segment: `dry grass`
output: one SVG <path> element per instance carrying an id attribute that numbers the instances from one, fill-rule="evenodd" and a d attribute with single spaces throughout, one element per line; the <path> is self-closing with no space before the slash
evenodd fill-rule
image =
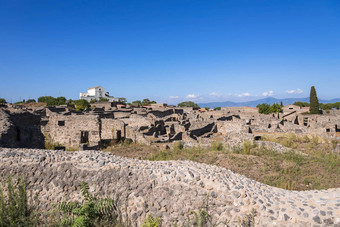
<path id="1" fill-rule="evenodd" d="M 326 141 L 318 137 L 299 137 L 292 134 L 286 135 L 278 135 L 271 137 L 265 137 L 265 140 L 274 141 L 291 148 L 295 148 L 309 155 L 305 156 L 292 151 L 283 154 L 252 143 L 251 141 L 246 141 L 238 147 L 231 149 L 218 142 L 213 142 L 209 148 L 193 147 L 195 148 L 184 148 L 178 143 L 171 149 L 158 149 L 154 147 L 137 145 L 119 146 L 108 149 L 112 153 L 123 156 L 157 161 L 158 160 L 190 160 L 198 162 L 217 165 L 226 168 L 255 180 L 269 185 L 286 189 L 297 190 L 326 189 L 331 188 L 340 187 L 340 155 L 333 152 L 335 141 Z"/>

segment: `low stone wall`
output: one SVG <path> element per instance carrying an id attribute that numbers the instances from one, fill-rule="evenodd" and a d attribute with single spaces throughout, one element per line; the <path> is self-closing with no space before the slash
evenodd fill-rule
<path id="1" fill-rule="evenodd" d="M 333 189 L 318 191 L 307 191 L 301 192 L 285 190 L 268 186 L 234 173 L 226 169 L 214 166 L 187 161 L 152 162 L 125 158 L 98 151 L 69 152 L 44 150 L 0 148 L 0 180 L 5 182 L 5 176 L 12 175 L 21 175 L 26 179 L 28 192 L 38 196 L 38 208 L 44 210 L 49 209 L 51 205 L 64 199 L 69 200 L 81 200 L 78 184 L 83 180 L 90 185 L 90 190 L 102 197 L 112 197 L 117 201 L 123 213 L 127 214 L 133 226 L 140 226 L 142 222 L 149 214 L 162 217 L 164 226 L 171 226 L 176 218 L 179 224 L 185 222 L 189 210 L 198 210 L 203 207 L 207 207 L 208 211 L 216 222 L 229 220 L 229 226 L 236 226 L 240 220 L 253 209 L 257 209 L 256 226 L 340 226 L 340 189 Z"/>

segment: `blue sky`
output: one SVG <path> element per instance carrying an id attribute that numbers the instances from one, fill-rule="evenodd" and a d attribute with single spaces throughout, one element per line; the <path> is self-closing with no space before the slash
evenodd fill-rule
<path id="1" fill-rule="evenodd" d="M 77 99 L 80 92 L 85 92 L 90 87 L 101 85 L 115 97 L 125 97 L 130 101 L 138 99 L 149 98 L 161 102 L 175 103 L 185 100 L 192 100 L 197 102 L 220 101 L 244 101 L 271 96 L 279 98 L 309 96 L 309 88 L 314 85 L 320 98 L 327 99 L 340 98 L 340 0 L 319 1 L 261 0 L 204 1 L 196 0 L 118 1 L 56 0 L 0 0 L 0 97 L 15 101 L 47 95 Z"/>

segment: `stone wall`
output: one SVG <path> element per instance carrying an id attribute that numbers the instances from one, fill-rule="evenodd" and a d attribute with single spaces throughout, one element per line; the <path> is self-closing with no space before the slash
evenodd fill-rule
<path id="1" fill-rule="evenodd" d="M 340 189 L 333 189 L 318 191 L 290 191 L 268 186 L 234 173 L 226 169 L 214 166 L 187 161 L 152 162 L 130 159 L 114 156 L 108 153 L 96 151 L 71 152 L 40 150 L 0 148 L 0 181 L 4 182 L 7 175 L 22 176 L 26 179 L 28 193 L 32 193 L 37 196 L 38 208 L 42 210 L 47 210 L 55 203 L 64 199 L 69 200 L 81 200 L 78 184 L 82 181 L 89 183 L 91 192 L 98 193 L 99 197 L 111 197 L 115 199 L 123 213 L 127 215 L 133 226 L 140 226 L 142 222 L 149 214 L 162 217 L 164 226 L 171 226 L 175 218 L 180 225 L 185 221 L 190 210 L 198 210 L 204 206 L 212 216 L 215 222 L 229 220 L 229 226 L 235 226 L 240 218 L 247 214 L 253 209 L 257 210 L 256 226 L 340 226 Z"/>
<path id="2" fill-rule="evenodd" d="M 44 148 L 44 136 L 41 131 L 40 121 L 41 119 L 40 115 L 30 113 L 26 111 L 16 110 L 8 111 L 10 110 L 0 108 L 0 146 L 5 147 L 40 148 Z"/>
<path id="3" fill-rule="evenodd" d="M 48 123 L 43 129 L 44 134 L 52 138 L 54 144 L 61 144 L 68 147 L 73 147 L 78 148 L 80 143 L 87 143 L 91 146 L 97 146 L 101 139 L 100 136 L 100 119 L 98 115 L 69 114 L 65 115 L 64 114 L 50 113 Z"/>

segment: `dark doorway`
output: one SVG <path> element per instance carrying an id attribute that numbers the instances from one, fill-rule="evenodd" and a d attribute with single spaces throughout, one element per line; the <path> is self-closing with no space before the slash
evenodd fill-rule
<path id="1" fill-rule="evenodd" d="M 117 141 L 121 141 L 121 130 L 117 130 L 116 135 L 116 137 Z"/>
<path id="2" fill-rule="evenodd" d="M 81 131 L 81 143 L 88 143 L 89 141 L 89 132 L 87 131 Z"/>
<path id="3" fill-rule="evenodd" d="M 340 132 L 340 127 L 339 129 L 337 125 L 335 125 L 335 130 L 336 132 Z"/>
<path id="4" fill-rule="evenodd" d="M 19 128 L 17 128 L 16 131 L 17 131 L 16 138 L 17 141 L 21 141 L 21 134 L 20 136 L 21 132 Z"/>

